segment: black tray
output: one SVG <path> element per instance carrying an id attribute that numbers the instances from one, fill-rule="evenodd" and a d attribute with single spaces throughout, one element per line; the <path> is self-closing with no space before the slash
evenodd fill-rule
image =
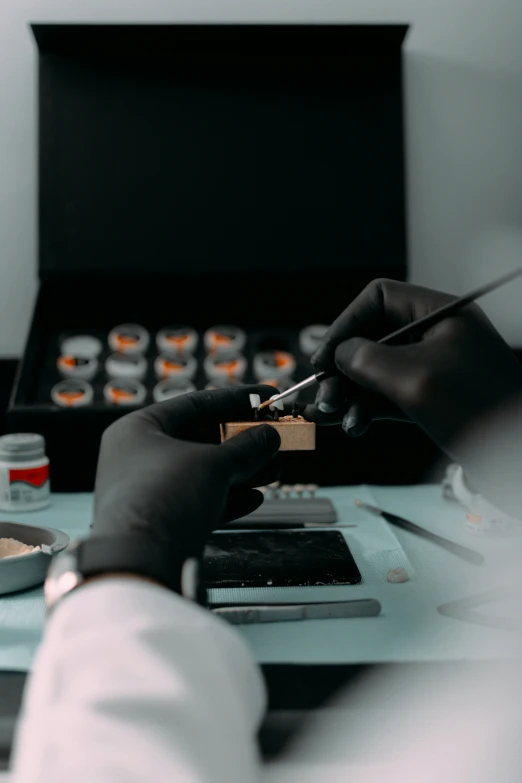
<path id="1" fill-rule="evenodd" d="M 381 276 L 406 279 L 406 225 L 403 124 L 402 49 L 407 25 L 36 25 L 32 27 L 39 48 L 39 294 L 26 347 L 7 417 L 7 431 L 38 431 L 45 436 L 52 465 L 51 483 L 55 491 L 92 490 L 100 438 L 105 428 L 125 411 L 111 408 L 102 401 L 103 374 L 94 380 L 95 401 L 89 408 L 65 410 L 52 405 L 49 392 L 58 379 L 55 364 L 60 338 L 69 333 L 94 333 L 103 337 L 117 324 L 137 321 L 153 332 L 173 324 L 190 324 L 201 333 L 212 324 L 235 323 L 249 332 L 248 360 L 261 345 L 274 340 L 298 353 L 297 381 L 309 371 L 308 363 L 297 351 L 297 334 L 306 324 L 330 322 L 371 279 Z M 319 432 L 316 453 L 290 454 L 284 460 L 286 482 L 347 483 L 387 474 L 378 467 L 391 459 L 379 436 L 377 453 L 370 439 L 354 448 L 336 427 Z M 151 369 L 146 381 L 150 397 L 155 380 Z M 195 382 L 200 389 L 205 381 L 200 371 Z"/>

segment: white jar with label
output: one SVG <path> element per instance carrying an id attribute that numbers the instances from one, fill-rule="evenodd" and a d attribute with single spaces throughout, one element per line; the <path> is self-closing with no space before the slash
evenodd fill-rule
<path id="1" fill-rule="evenodd" d="M 50 503 L 49 460 L 45 453 L 45 441 L 42 435 L 32 433 L 7 434 L 0 438 L 0 510 L 24 512 L 46 508 Z"/>

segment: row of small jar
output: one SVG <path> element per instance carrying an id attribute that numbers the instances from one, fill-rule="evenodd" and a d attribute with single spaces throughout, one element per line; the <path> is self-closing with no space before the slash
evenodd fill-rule
<path id="1" fill-rule="evenodd" d="M 103 393 L 106 403 L 117 405 L 139 405 L 145 401 L 147 394 L 145 386 L 141 382 L 148 372 L 148 362 L 144 355 L 150 345 L 150 333 L 138 324 L 123 324 L 110 331 L 107 343 L 115 352 L 105 360 L 105 371 L 110 380 L 104 387 Z M 170 327 L 157 332 L 156 343 L 161 352 L 154 362 L 154 369 L 159 382 L 153 389 L 153 400 L 161 401 L 195 389 L 193 380 L 198 368 L 197 358 L 192 354 L 198 348 L 199 334 L 191 327 Z M 52 389 L 51 396 L 56 405 L 70 407 L 93 404 L 94 392 L 90 382 L 100 368 L 99 356 L 103 349 L 101 341 L 92 335 L 76 335 L 66 338 L 61 345 L 61 354 L 56 362 L 61 375 L 69 379 L 58 384 Z M 237 326 L 217 326 L 206 331 L 203 338 L 207 353 L 203 365 L 208 382 L 206 389 L 242 383 L 247 369 L 247 360 L 241 352 L 246 344 L 246 333 Z M 260 351 L 253 359 L 253 375 L 258 381 L 276 386 L 281 392 L 293 384 L 292 377 L 296 367 L 295 357 L 286 350 Z M 306 355 L 312 355 L 328 327 L 320 325 L 313 325 L 301 330 L 299 337 L 300 350 Z"/>
<path id="2" fill-rule="evenodd" d="M 244 330 L 239 327 L 231 325 L 220 325 L 208 329 L 202 337 L 206 353 L 212 356 L 230 356 L 240 354 L 244 351 L 247 341 L 247 336 Z M 146 354 L 150 344 L 150 332 L 139 324 L 123 324 L 112 329 L 108 336 L 108 344 L 113 352 L 128 354 Z M 176 326 L 162 329 L 156 335 L 156 344 L 159 353 L 182 355 L 195 353 L 199 344 L 199 333 L 190 326 Z M 61 352 L 63 356 L 71 356 L 86 359 L 97 359 L 103 350 L 103 344 L 96 336 L 81 334 L 68 337 L 61 343 Z M 306 356 L 312 355 L 324 337 L 327 327 L 323 325 L 311 325 L 301 330 L 299 337 L 299 349 Z"/>
<path id="3" fill-rule="evenodd" d="M 114 327 L 109 333 L 107 340 L 109 348 L 115 352 L 130 354 L 135 353 L 143 354 L 147 352 L 151 339 L 151 334 L 146 328 L 138 324 L 128 323 Z M 158 351 L 180 354 L 194 354 L 199 344 L 199 333 L 190 326 L 175 326 L 165 328 L 157 332 L 155 339 Z M 206 331 L 203 340 L 206 351 L 211 354 L 224 354 L 240 352 L 244 349 L 246 342 L 246 333 L 237 326 L 216 326 Z M 62 353 L 85 358 L 97 358 L 103 350 L 103 344 L 97 337 L 86 334 L 79 334 L 68 337 L 62 342 L 61 349 Z"/>
<path id="4" fill-rule="evenodd" d="M 253 375 L 258 381 L 276 380 L 293 376 L 296 368 L 296 361 L 293 355 L 285 351 L 261 351 L 253 358 Z M 242 381 L 247 371 L 247 360 L 241 353 L 227 355 L 207 355 L 203 361 L 203 369 L 208 382 Z M 143 380 L 148 373 L 148 360 L 142 353 L 128 353 L 116 352 L 105 359 L 104 368 L 108 378 Z M 198 360 L 191 354 L 161 353 L 154 361 L 154 371 L 158 380 L 177 378 L 181 380 L 193 380 L 198 370 Z M 57 367 L 61 375 L 66 378 L 92 380 L 101 367 L 97 357 L 84 357 L 63 353 L 57 358 Z"/>
<path id="5" fill-rule="evenodd" d="M 144 404 L 147 398 L 147 389 L 141 381 L 130 379 L 114 379 L 105 384 L 103 391 L 104 402 L 112 406 L 135 406 Z M 88 381 L 79 379 L 59 381 L 51 390 L 51 399 L 58 406 L 68 408 L 88 406 L 94 403 L 94 388 Z M 151 392 L 154 402 L 161 402 L 197 390 L 192 380 L 176 378 L 167 378 L 156 384 Z M 290 379 L 270 380 L 263 381 L 281 391 L 287 390 L 293 383 Z M 231 380 L 221 382 L 209 382 L 205 388 L 210 390 L 237 385 L 241 385 L 241 381 Z M 296 399 L 297 395 L 288 397 L 287 401 L 291 403 Z"/>
<path id="6" fill-rule="evenodd" d="M 109 378 L 121 378 L 142 380 L 148 372 L 148 364 L 145 355 L 150 345 L 150 332 L 138 324 L 123 324 L 112 329 L 108 336 L 108 345 L 115 352 L 105 360 L 105 372 Z M 193 354 L 198 345 L 199 337 L 197 332 L 189 327 L 174 327 L 161 330 L 156 336 L 156 342 L 159 354 L 154 363 L 155 373 L 160 380 L 172 374 L 182 378 L 193 378 L 197 369 L 197 364 Z M 63 377 L 87 380 L 94 378 L 100 368 L 99 357 L 103 350 L 103 343 L 96 337 L 89 334 L 68 336 L 60 346 L 61 352 L 57 359 L 57 369 Z M 244 346 L 246 338 L 243 332 L 233 327 L 218 327 L 207 331 L 204 338 L 209 356 L 231 357 L 238 354 Z"/>

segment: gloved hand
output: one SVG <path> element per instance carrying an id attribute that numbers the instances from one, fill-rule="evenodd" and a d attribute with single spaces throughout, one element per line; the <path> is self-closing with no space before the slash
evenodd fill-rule
<path id="1" fill-rule="evenodd" d="M 376 280 L 367 286 L 329 328 L 322 344 L 311 359 L 315 369 L 340 372 L 343 376 L 321 382 L 315 406 L 309 406 L 304 415 L 320 424 L 341 423 L 346 433 L 355 436 L 362 434 L 373 420 L 381 418 L 402 418 L 418 423 L 444 450 L 487 413 L 522 391 L 522 368 L 510 349 L 478 307 L 473 305 L 448 318 L 407 344 L 392 346 L 378 344 L 374 341 L 446 304 L 454 298 L 432 290 L 390 280 Z"/>
<path id="2" fill-rule="evenodd" d="M 218 426 L 221 422 L 253 419 L 248 393 L 258 393 L 264 401 L 274 393 L 273 387 L 255 386 L 187 394 L 124 416 L 107 429 L 102 439 L 96 479 L 94 536 L 120 536 L 137 533 L 183 558 L 198 556 L 211 532 L 223 523 L 244 516 L 257 508 L 262 502 L 262 493 L 251 488 L 270 483 L 279 477 L 277 454 L 281 440 L 274 428 L 267 425 L 249 429 L 223 444 L 199 442 L 209 434 L 218 440 Z"/>

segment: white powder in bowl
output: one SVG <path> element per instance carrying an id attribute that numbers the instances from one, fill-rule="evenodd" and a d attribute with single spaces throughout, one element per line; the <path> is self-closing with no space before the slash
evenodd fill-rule
<path id="1" fill-rule="evenodd" d="M 0 538 L 0 559 L 6 559 L 11 557 L 15 557 L 39 551 L 41 550 L 41 546 L 33 546 L 27 545 L 12 538 Z"/>

